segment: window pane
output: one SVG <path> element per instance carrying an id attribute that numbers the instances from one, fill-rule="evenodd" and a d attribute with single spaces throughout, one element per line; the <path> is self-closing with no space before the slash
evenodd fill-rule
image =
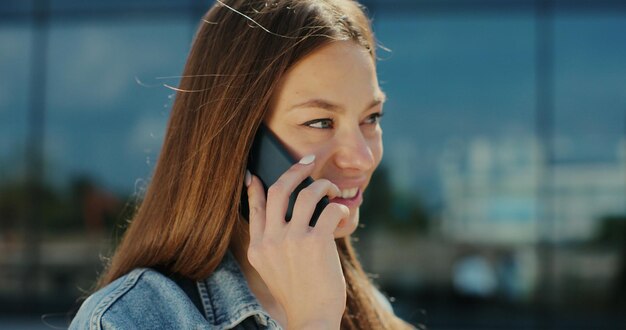
<path id="1" fill-rule="evenodd" d="M 177 78 L 159 79 L 164 76 L 177 76 L 181 72 L 191 39 L 188 22 L 181 20 L 138 22 L 118 24 L 99 23 L 75 24 L 59 24 L 51 27 L 48 83 L 49 89 L 46 152 L 49 166 L 47 170 L 48 180 L 59 186 L 85 176 L 116 191 L 129 194 L 135 192 L 135 181 L 148 179 L 161 144 L 171 102 L 172 91 L 164 87 L 164 83 L 176 86 Z"/>
<path id="2" fill-rule="evenodd" d="M 29 24 L 23 23 L 0 25 L 0 302 L 9 301 L 20 292 L 21 287 L 18 278 L 20 274 L 20 268 L 15 266 L 20 259 L 25 236 L 23 231 L 29 208 L 25 184 L 27 178 L 26 165 L 26 154 L 29 130 L 28 120 L 31 108 L 30 97 L 32 78 L 32 54 L 33 30 Z M 0 313 L 0 328 L 2 321 L 2 313 Z"/>
<path id="3" fill-rule="evenodd" d="M 160 8 L 183 8 L 193 3 L 199 3 L 195 0 L 135 0 L 131 1 L 119 0 L 92 0 L 88 1 L 76 0 L 51 0 L 50 7 L 53 11 L 64 10 L 78 11 L 83 10 L 101 10 L 105 9 L 114 10 L 135 9 L 152 10 Z M 207 1 L 206 5 L 208 9 L 209 5 Z"/>
<path id="4" fill-rule="evenodd" d="M 31 80 L 31 55 L 32 31 L 30 25 L 25 24 L 3 25 L 0 32 L 0 73 L 0 185 L 24 175 L 25 161 L 25 151 L 28 128 L 29 98 L 29 91 Z"/>
<path id="5" fill-rule="evenodd" d="M 368 270 L 378 274 L 383 282 L 398 298 L 399 313 L 414 323 L 426 323 L 428 327 L 445 326 L 509 327 L 511 312 L 499 311 L 488 318 L 475 319 L 457 312 L 452 305 L 433 303 L 463 297 L 488 300 L 500 295 L 513 302 L 522 302 L 533 292 L 536 279 L 535 257 L 532 247 L 516 248 L 514 244 L 531 244 L 536 241 L 536 173 L 539 163 L 535 133 L 535 51 L 534 18 L 531 12 L 502 15 L 476 13 L 427 15 L 414 11 L 411 15 L 399 13 L 377 13 L 374 20 L 377 37 L 391 52 L 380 51 L 378 67 L 381 84 L 388 96 L 383 123 L 385 150 L 383 165 L 390 179 L 391 207 L 371 222 L 390 228 L 398 227 L 404 230 L 391 234 L 377 233 L 373 240 L 363 239 Z M 495 245 L 503 247 L 499 256 L 491 259 L 480 253 L 480 247 L 490 248 Z M 510 271 L 511 275 L 502 283 L 498 270 Z M 366 200 L 373 209 L 382 207 L 378 199 Z"/>
<path id="6" fill-rule="evenodd" d="M 553 222 L 551 237 L 559 243 L 559 251 L 550 270 L 557 284 L 551 289 L 565 306 L 580 306 L 585 310 L 603 310 L 606 324 L 624 326 L 623 311 L 616 303 L 623 303 L 626 292 L 626 254 L 619 247 L 624 245 L 626 226 L 626 45 L 623 32 L 626 28 L 626 16 L 606 13 L 602 15 L 561 14 L 555 19 L 554 115 L 554 162 L 552 166 L 552 192 L 547 215 Z"/>
<path id="7" fill-rule="evenodd" d="M 623 143 L 626 132 L 626 51 L 626 43 L 622 32 L 626 30 L 626 16 L 604 16 L 596 17 L 567 15 L 557 17 L 555 24 L 555 55 L 556 59 L 555 68 L 556 142 L 555 156 L 557 161 L 587 161 L 616 162 L 624 156 Z"/>
<path id="8" fill-rule="evenodd" d="M 21 15 L 31 13 L 33 5 L 33 0 L 22 0 L 18 1 L 14 0 L 15 1 L 3 1 L 0 7 L 0 15 L 10 19 L 15 15 Z"/>
<path id="9" fill-rule="evenodd" d="M 474 170 L 488 170 L 496 173 L 509 165 L 530 166 L 528 158 L 532 156 L 534 121 L 534 54 L 533 17 L 524 15 L 499 17 L 463 16 L 425 17 L 376 15 L 377 35 L 383 45 L 391 49 L 391 53 L 380 51 L 379 73 L 382 86 L 389 96 L 384 122 L 386 152 L 383 162 L 390 170 L 394 188 L 420 195 L 432 208 L 448 203 L 445 187 L 448 174 L 443 175 L 442 171 L 457 171 L 460 176 Z"/>

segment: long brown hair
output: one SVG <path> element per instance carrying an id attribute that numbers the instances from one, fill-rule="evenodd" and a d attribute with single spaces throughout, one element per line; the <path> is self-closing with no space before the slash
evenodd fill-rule
<path id="1" fill-rule="evenodd" d="M 272 97 L 285 73 L 297 62 L 307 55 L 334 40 L 351 40 L 363 46 L 375 60 L 375 43 L 369 21 L 358 3 L 350 0 L 261 0 L 220 0 L 203 17 L 197 32 L 177 91 L 164 142 L 151 183 L 137 212 L 127 229 L 98 286 L 102 287 L 137 267 L 160 267 L 195 280 L 207 278 L 219 264 L 234 237 L 245 231 L 244 222 L 239 221 L 239 209 L 247 157 L 256 131 L 271 106 Z M 348 238 L 341 238 L 337 243 L 347 285 L 347 304 L 342 321 L 343 329 L 369 329 L 398 328 L 408 326 L 382 307 L 373 294 L 372 284 L 361 268 Z"/>

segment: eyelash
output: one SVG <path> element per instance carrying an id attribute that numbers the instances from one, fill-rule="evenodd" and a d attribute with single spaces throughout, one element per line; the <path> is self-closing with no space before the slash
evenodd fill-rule
<path id="1" fill-rule="evenodd" d="M 306 122 L 302 124 L 304 126 L 315 129 L 328 129 L 332 128 L 333 120 L 332 118 L 319 118 L 321 119 L 316 119 L 309 121 Z M 373 125 L 378 124 L 383 116 L 383 112 L 378 112 L 370 115 L 366 118 L 365 124 Z M 319 124 L 320 123 L 326 123 L 329 125 L 326 127 L 315 127 L 311 125 Z"/>

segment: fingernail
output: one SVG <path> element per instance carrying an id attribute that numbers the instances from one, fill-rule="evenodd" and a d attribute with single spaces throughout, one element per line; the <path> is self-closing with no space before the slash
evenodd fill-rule
<path id="1" fill-rule="evenodd" d="M 299 162 L 299 164 L 307 165 L 312 163 L 315 159 L 315 155 L 311 154 L 311 155 L 304 156 Z"/>
<path id="2" fill-rule="evenodd" d="M 251 173 L 250 174 L 249 170 L 246 170 L 245 177 L 245 183 L 246 187 L 250 186 L 252 180 Z"/>

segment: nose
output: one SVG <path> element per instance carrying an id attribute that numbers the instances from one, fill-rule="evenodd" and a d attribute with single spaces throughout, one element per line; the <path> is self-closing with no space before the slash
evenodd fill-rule
<path id="1" fill-rule="evenodd" d="M 363 135 L 359 128 L 348 131 L 336 136 L 336 150 L 334 158 L 335 164 L 338 168 L 346 170 L 351 170 L 356 172 L 369 171 L 376 165 L 376 161 L 372 151 L 372 149 L 367 140 Z"/>

